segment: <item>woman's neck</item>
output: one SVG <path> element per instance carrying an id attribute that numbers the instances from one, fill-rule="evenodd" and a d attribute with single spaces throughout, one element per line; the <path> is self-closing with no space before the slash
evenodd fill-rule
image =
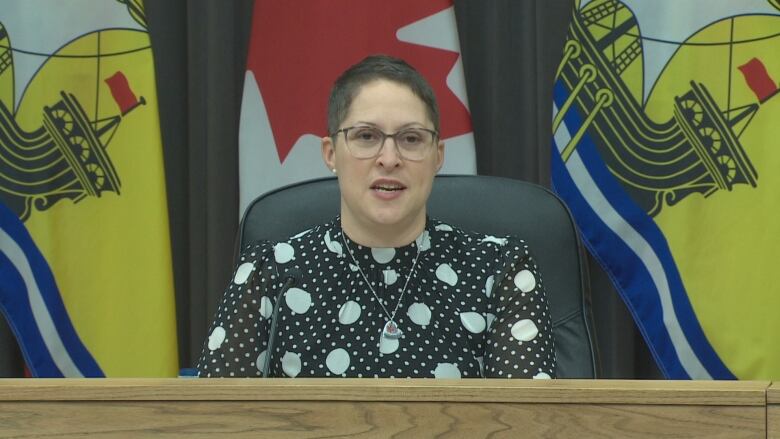
<path id="1" fill-rule="evenodd" d="M 424 230 L 426 222 L 426 216 L 424 211 L 422 214 L 412 219 L 406 223 L 402 223 L 390 225 L 376 224 L 375 223 L 367 224 L 363 223 L 348 215 L 341 217 L 341 226 L 344 233 L 349 237 L 351 241 L 363 246 L 373 248 L 395 248 L 407 245 L 414 241 Z"/>

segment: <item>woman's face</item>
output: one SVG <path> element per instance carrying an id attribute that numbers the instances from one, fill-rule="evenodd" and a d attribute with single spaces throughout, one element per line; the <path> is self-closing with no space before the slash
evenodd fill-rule
<path id="1" fill-rule="evenodd" d="M 378 156 L 370 159 L 359 159 L 352 156 L 345 144 L 345 137 L 343 133 L 322 139 L 322 152 L 325 163 L 332 169 L 337 169 L 341 194 L 342 225 L 371 234 L 388 235 L 421 232 L 425 224 L 426 204 L 435 175 L 443 163 L 444 144 L 436 138 L 423 159 L 419 161 L 412 161 L 402 158 L 393 138 L 387 138 Z M 372 126 L 388 134 L 412 127 L 434 129 L 433 124 L 428 117 L 425 104 L 407 86 L 387 80 L 376 80 L 363 86 L 353 100 L 346 117 L 339 128 L 358 126 Z"/>

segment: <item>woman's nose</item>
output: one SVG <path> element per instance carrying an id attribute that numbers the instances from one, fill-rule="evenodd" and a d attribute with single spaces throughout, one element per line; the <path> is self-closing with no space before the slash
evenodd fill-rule
<path id="1" fill-rule="evenodd" d="M 394 137 L 386 137 L 383 145 L 377 158 L 377 164 L 378 164 L 384 167 L 396 167 L 402 162 L 402 158 Z"/>

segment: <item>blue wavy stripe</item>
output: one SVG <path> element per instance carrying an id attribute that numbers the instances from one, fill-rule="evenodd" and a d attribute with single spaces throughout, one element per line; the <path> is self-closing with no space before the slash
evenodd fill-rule
<path id="1" fill-rule="evenodd" d="M 645 339 L 652 354 L 665 377 L 677 379 L 686 379 L 690 378 L 680 362 L 674 349 L 668 332 L 662 322 L 661 305 L 655 291 L 642 292 L 635 288 L 627 291 L 620 286 L 620 281 L 613 273 L 614 258 L 635 256 L 632 250 L 628 248 L 620 237 L 615 234 L 604 223 L 582 196 L 566 169 L 559 154 L 553 153 L 551 164 L 552 172 L 553 189 L 565 201 L 575 218 L 586 246 L 590 252 L 602 265 L 626 303 L 640 331 Z M 642 282 L 649 287 L 653 286 L 648 273 L 642 264 L 634 268 L 644 272 L 635 274 L 636 282 Z M 641 294 L 641 301 L 635 296 Z M 627 297 L 632 293 L 634 297 Z"/>
<path id="2" fill-rule="evenodd" d="M 33 376 L 50 377 L 59 377 L 63 376 L 50 357 L 47 349 L 35 323 L 28 300 L 19 300 L 18 294 L 26 295 L 26 288 L 16 268 L 6 256 L 4 252 L 0 249 L 0 308 L 17 340 L 27 365 Z"/>
<path id="3" fill-rule="evenodd" d="M 83 377 L 104 377 L 103 373 L 91 354 L 81 341 L 70 320 L 50 268 L 22 223 L 6 206 L 0 203 L 0 227 L 22 250 L 29 264 L 48 313 L 67 355 Z M 66 374 L 57 366 L 58 359 L 53 356 L 44 341 L 45 336 L 50 339 L 54 334 L 42 334 L 33 315 L 30 296 L 18 267 L 9 259 L 6 248 L 0 248 L 0 308 L 16 337 L 31 374 L 36 377 L 62 377 Z"/>
<path id="4" fill-rule="evenodd" d="M 663 320 L 659 294 L 646 268 L 637 255 L 603 221 L 582 196 L 570 176 L 556 148 L 552 162 L 553 183 L 556 191 L 569 205 L 582 232 L 585 241 L 592 253 L 604 266 L 634 317 L 665 377 L 679 379 L 690 378 L 683 368 Z M 664 235 L 652 219 L 630 199 L 613 177 L 602 160 L 590 135 L 586 133 L 577 145 L 577 151 L 588 172 L 609 202 L 622 218 L 636 230 L 649 244 L 660 260 L 668 281 L 673 307 L 680 326 L 694 353 L 711 376 L 716 379 L 735 379 L 708 341 L 696 317 Z M 574 107 L 564 115 L 564 123 L 572 135 L 582 124 L 583 118 Z M 566 86 L 557 80 L 554 91 L 554 100 L 559 109 L 568 96 Z"/>

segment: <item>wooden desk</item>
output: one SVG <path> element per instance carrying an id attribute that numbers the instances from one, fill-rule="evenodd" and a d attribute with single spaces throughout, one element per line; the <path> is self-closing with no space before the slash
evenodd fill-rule
<path id="1" fill-rule="evenodd" d="M 213 437 L 226 432 L 251 437 L 302 438 L 327 436 L 428 438 L 433 436 L 474 438 L 491 437 L 649 437 L 766 438 L 766 394 L 769 382 L 723 382 L 584 380 L 535 381 L 531 380 L 280 379 L 220 379 L 209 380 L 187 379 L 0 379 L 0 436 L 55 435 L 69 437 L 87 434 L 113 437 L 159 435 Z"/>
<path id="2" fill-rule="evenodd" d="M 780 439 L 780 383 L 773 382 L 767 390 L 767 438 Z"/>

